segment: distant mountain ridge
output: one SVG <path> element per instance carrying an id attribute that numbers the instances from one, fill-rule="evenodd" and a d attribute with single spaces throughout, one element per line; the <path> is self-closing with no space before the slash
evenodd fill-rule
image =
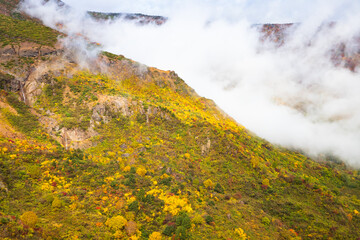
<path id="1" fill-rule="evenodd" d="M 154 16 L 137 13 L 132 14 L 128 13 L 110 13 L 96 12 L 88 11 L 89 15 L 96 19 L 101 20 L 114 20 L 121 19 L 138 22 L 140 24 L 146 24 L 153 23 L 158 25 L 162 25 L 163 24 L 167 21 L 167 18 L 162 16 Z"/>

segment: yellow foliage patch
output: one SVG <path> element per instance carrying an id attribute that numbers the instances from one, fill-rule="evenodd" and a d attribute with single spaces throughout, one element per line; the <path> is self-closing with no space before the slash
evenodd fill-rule
<path id="1" fill-rule="evenodd" d="M 162 238 L 161 233 L 159 232 L 154 232 L 149 236 L 149 240 L 161 240 Z"/>
<path id="2" fill-rule="evenodd" d="M 140 167 L 136 170 L 136 173 L 140 176 L 144 176 L 147 172 L 148 171 L 144 168 Z"/>
<path id="3" fill-rule="evenodd" d="M 130 166 L 126 166 L 123 170 L 124 172 L 128 172 L 132 169 L 131 168 Z"/>
<path id="4" fill-rule="evenodd" d="M 194 211 L 193 210 L 191 206 L 192 205 L 188 203 L 188 199 L 184 198 L 182 198 L 179 196 L 166 194 L 160 189 L 156 188 L 147 192 L 147 195 L 152 195 L 159 198 L 159 199 L 164 201 L 165 205 L 163 211 L 171 213 L 174 217 L 176 215 L 181 211 L 185 211 L 190 213 Z"/>
<path id="5" fill-rule="evenodd" d="M 264 179 L 262 182 L 262 184 L 266 186 L 270 186 L 270 184 L 269 179 Z"/>
<path id="6" fill-rule="evenodd" d="M 206 188 L 210 188 L 211 189 L 215 187 L 215 184 L 209 179 L 204 181 L 204 185 Z"/>
<path id="7" fill-rule="evenodd" d="M 112 229 L 116 230 L 120 230 L 121 229 L 126 225 L 127 221 L 125 218 L 119 215 L 120 216 L 116 216 L 108 219 L 105 223 L 105 225 L 106 225 Z"/>
<path id="8" fill-rule="evenodd" d="M 20 218 L 20 219 L 24 225 L 26 225 L 32 228 L 35 227 L 36 224 L 38 220 L 38 218 L 36 214 L 37 213 L 35 213 L 31 211 L 26 211 L 28 212 L 23 213 Z"/>
<path id="9" fill-rule="evenodd" d="M 235 233 L 239 236 L 239 240 L 244 240 L 248 239 L 246 234 L 242 228 L 237 228 L 236 230 L 235 228 Z"/>

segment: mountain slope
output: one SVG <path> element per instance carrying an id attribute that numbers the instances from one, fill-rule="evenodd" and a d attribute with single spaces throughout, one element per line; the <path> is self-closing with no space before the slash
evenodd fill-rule
<path id="1" fill-rule="evenodd" d="M 299 153 L 275 146 L 253 135 L 219 110 L 211 100 L 200 97 L 173 72 L 150 68 L 123 57 L 104 52 L 97 59 L 91 59 L 89 69 L 80 68 L 75 54 L 54 43 L 57 33 L 30 20 L 17 20 L 1 14 L 2 20 L 10 22 L 1 32 L 0 84 L 2 88 L 0 98 L 0 232 L 1 238 L 56 239 L 80 238 L 87 239 L 307 239 L 356 239 L 360 237 L 358 229 L 360 222 L 360 171 L 350 169 L 335 159 L 326 159 L 322 162 L 316 162 Z M 21 24 L 28 24 L 31 31 L 18 31 Z"/>

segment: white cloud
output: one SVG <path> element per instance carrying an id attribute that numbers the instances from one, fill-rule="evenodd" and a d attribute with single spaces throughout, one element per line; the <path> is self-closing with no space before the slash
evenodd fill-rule
<path id="1" fill-rule="evenodd" d="M 101 43 L 106 50 L 124 55 L 140 62 L 163 69 L 175 70 L 183 79 L 201 95 L 214 99 L 217 104 L 244 126 L 272 142 L 305 150 L 310 154 L 331 153 L 340 157 L 353 166 L 360 166 L 360 111 L 358 107 L 360 103 L 360 96 L 357 91 L 360 87 L 359 74 L 340 67 L 334 67 L 330 60 L 329 51 L 338 43 L 352 39 L 360 30 L 356 24 L 360 19 L 356 13 L 360 8 L 358 3 L 351 1 L 312 1 L 310 9 L 299 0 L 290 2 L 283 0 L 262 2 L 258 0 L 252 1 L 152 1 L 117 1 L 119 12 L 168 13 L 169 21 L 163 26 L 150 25 L 141 26 L 125 21 L 109 22 L 100 24 L 74 12 L 60 12 L 47 6 L 26 6 L 25 11 L 40 18 L 47 24 L 53 26 L 58 21 L 65 22 L 68 32 L 81 32 L 93 40 Z M 303 24 L 292 32 L 291 36 L 283 47 L 278 49 L 271 44 L 260 44 L 258 32 L 250 26 L 257 14 L 261 19 L 277 21 L 302 20 Z M 319 33 L 319 25 L 337 18 L 338 24 L 332 28 L 324 28 Z M 107 7 L 115 6 L 115 2 L 108 1 Z M 351 50 L 358 50 L 356 43 Z M 26 0 L 27 4 L 35 0 Z M 92 6 L 90 1 L 86 6 Z"/>

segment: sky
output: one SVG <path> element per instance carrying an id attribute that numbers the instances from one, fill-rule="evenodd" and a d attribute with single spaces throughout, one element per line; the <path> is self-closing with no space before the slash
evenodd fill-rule
<path id="1" fill-rule="evenodd" d="M 170 0 L 115 0 L 103 1 L 64 0 L 72 9 L 59 9 L 51 1 L 43 6 L 39 0 L 25 0 L 21 8 L 32 16 L 40 18 L 45 25 L 56 28 L 56 23 L 64 23 L 63 30 L 71 37 L 64 40 L 67 48 L 78 52 L 78 59 L 85 67 L 88 59 L 95 56 L 97 52 L 86 48 L 87 44 L 74 36 L 77 32 L 102 45 L 100 49 L 123 55 L 143 64 L 165 70 L 173 70 L 200 95 L 214 100 L 217 105 L 241 124 L 259 136 L 273 143 L 300 150 L 311 156 L 317 157 L 329 154 L 340 158 L 351 166 L 360 167 L 360 84 L 358 71 L 352 72 L 343 67 L 344 61 L 337 67 L 331 61 L 331 51 L 342 43 L 347 44 L 346 55 L 357 53 L 360 48 L 358 41 L 354 41 L 360 32 L 360 0 L 311 0 L 271 0 L 267 1 L 253 0 Z M 140 13 L 165 16 L 169 18 L 166 24 L 159 26 L 152 24 L 144 26 L 121 19 L 114 21 L 96 22 L 87 16 L 83 10 Z M 300 26 L 288 29 L 288 36 L 284 45 L 280 48 L 272 41 L 261 42 L 260 33 L 251 25 L 264 22 L 271 23 L 301 22 Z M 331 28 L 321 27 L 325 24 L 336 20 L 337 24 Z"/>

